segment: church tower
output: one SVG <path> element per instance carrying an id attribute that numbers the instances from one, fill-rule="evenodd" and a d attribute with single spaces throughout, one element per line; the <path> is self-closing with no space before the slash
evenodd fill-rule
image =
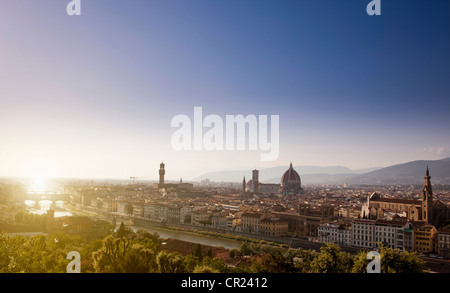
<path id="1" fill-rule="evenodd" d="M 259 170 L 256 170 L 256 169 L 252 171 L 252 176 L 253 192 L 256 194 L 260 193 L 259 192 Z"/>
<path id="2" fill-rule="evenodd" d="M 425 179 L 424 184 L 422 191 L 422 221 L 428 222 L 429 224 L 432 219 L 432 212 L 433 194 L 431 184 L 428 167 L 427 167 Z"/>
<path id="3" fill-rule="evenodd" d="M 165 167 L 165 166 L 163 162 L 160 164 L 159 175 L 159 184 L 162 185 L 164 184 Z"/>
<path id="4" fill-rule="evenodd" d="M 244 175 L 242 187 L 242 192 L 245 193 L 246 191 L 246 182 L 245 177 Z"/>

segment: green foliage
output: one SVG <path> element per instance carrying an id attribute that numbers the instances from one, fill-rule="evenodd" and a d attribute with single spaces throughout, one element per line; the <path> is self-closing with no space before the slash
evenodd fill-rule
<path id="1" fill-rule="evenodd" d="M 347 253 L 340 251 L 340 247 L 334 244 L 328 244 L 320 249 L 320 253 L 310 264 L 312 272 L 321 273 L 347 273 L 351 272 L 353 261 L 351 255 Z"/>
<path id="2" fill-rule="evenodd" d="M 293 249 L 282 247 L 275 247 L 265 242 L 243 242 L 239 250 L 235 249 L 230 251 L 230 256 L 242 260 L 240 264 L 235 267 L 230 267 L 221 258 L 213 258 L 211 253 L 200 257 L 199 251 L 193 251 L 190 255 L 184 256 L 174 252 L 162 251 L 161 246 L 162 240 L 156 232 L 152 234 L 142 230 L 135 233 L 123 227 L 124 234 L 118 232 L 99 239 L 88 241 L 62 233 L 25 237 L 20 235 L 14 236 L 4 233 L 0 233 L 0 273 L 64 273 L 69 262 L 66 258 L 69 251 L 78 251 L 81 256 L 81 272 L 88 273 L 222 273 L 365 273 L 369 262 L 366 251 L 354 255 L 341 251 L 339 246 L 329 244 L 321 248 L 319 252 L 313 250 Z M 405 252 L 380 246 L 381 268 L 382 273 L 414 273 L 423 271 L 424 263 L 415 252 Z"/>
<path id="3" fill-rule="evenodd" d="M 200 260 L 202 260 L 203 257 L 202 252 L 201 246 L 202 245 L 198 244 L 194 253 L 195 256 Z"/>
<path id="4" fill-rule="evenodd" d="M 199 266 L 194 269 L 193 273 L 219 273 L 221 272 L 208 266 Z"/>
<path id="5" fill-rule="evenodd" d="M 117 232 L 117 237 L 125 237 L 126 235 L 125 227 L 124 222 L 121 222 L 119 229 Z"/>
<path id="6" fill-rule="evenodd" d="M 185 273 L 184 260 L 178 253 L 170 253 L 165 251 L 161 251 L 157 256 L 156 261 L 158 268 L 158 272 L 163 273 Z"/>
<path id="7" fill-rule="evenodd" d="M 62 233 L 58 233 L 51 235 L 40 235 L 29 237 L 20 236 L 22 235 L 13 236 L 3 233 L 0 236 L 0 273 L 65 273 L 68 262 L 66 259 L 68 252 L 76 250 L 84 243 L 80 238 L 71 237 Z"/>
<path id="8" fill-rule="evenodd" d="M 133 205 L 131 203 L 127 203 L 125 207 L 125 210 L 126 214 L 131 215 L 133 214 L 133 209 L 134 211 Z"/>
<path id="9" fill-rule="evenodd" d="M 41 214 L 34 214 L 23 210 L 19 210 L 14 216 L 14 220 L 16 224 L 39 225 L 43 230 L 43 232 L 46 228 L 47 220 L 47 215 L 45 214 L 39 215 Z"/>
<path id="10" fill-rule="evenodd" d="M 199 258 L 192 254 L 188 254 L 184 259 L 184 266 L 186 273 L 192 273 L 196 267 L 200 264 L 200 262 Z"/>
<path id="11" fill-rule="evenodd" d="M 421 260 L 416 252 L 401 251 L 389 248 L 381 244 L 380 243 L 379 248 L 381 269 L 381 273 L 419 273 L 423 272 L 425 262 Z M 355 257 L 354 265 L 352 269 L 352 273 L 365 273 L 367 266 L 371 260 L 367 260 L 367 252 L 359 252 Z"/>

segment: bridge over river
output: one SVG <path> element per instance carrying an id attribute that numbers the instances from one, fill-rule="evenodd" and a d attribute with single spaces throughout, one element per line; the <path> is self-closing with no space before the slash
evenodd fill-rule
<path id="1" fill-rule="evenodd" d="M 38 201 L 44 199 L 50 200 L 54 202 L 59 201 L 68 201 L 69 199 L 69 195 L 64 193 L 50 192 L 30 192 L 25 195 L 26 198 L 23 200 L 31 200 Z"/>

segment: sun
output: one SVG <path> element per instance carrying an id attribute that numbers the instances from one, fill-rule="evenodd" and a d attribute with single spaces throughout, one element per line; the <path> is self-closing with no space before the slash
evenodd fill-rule
<path id="1" fill-rule="evenodd" d="M 37 178 L 32 178 L 30 184 L 30 189 L 34 191 L 40 192 L 47 191 L 47 181 L 45 178 L 39 177 L 35 177 Z"/>
<path id="2" fill-rule="evenodd" d="M 27 165 L 25 166 L 24 171 L 25 176 L 28 180 L 28 189 L 35 191 L 48 191 L 49 185 L 51 182 L 50 178 L 55 178 L 58 173 L 58 168 L 54 161 L 49 158 L 45 157 L 35 157 L 37 158 L 30 159 Z"/>

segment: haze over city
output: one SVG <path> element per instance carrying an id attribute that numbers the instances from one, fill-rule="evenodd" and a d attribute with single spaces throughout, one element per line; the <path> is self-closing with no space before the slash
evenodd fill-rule
<path id="1" fill-rule="evenodd" d="M 246 2 L 234 1 L 135 1 L 83 1 L 83 16 L 69 18 L 65 13 L 65 1 L 3 1 L 0 5 L 0 133 L 1 140 L 0 177 L 128 178 L 132 176 L 157 179 L 155 170 L 162 160 L 168 167 L 167 178 L 189 180 L 210 171 L 288 166 L 291 161 L 297 166 L 343 166 L 355 169 L 387 166 L 419 159 L 436 160 L 450 156 L 448 77 L 450 73 L 450 4 L 446 1 L 389 1 L 383 2 L 383 17 L 368 17 L 365 11 L 366 1 L 274 1 Z M 174 151 L 170 143 L 174 128 L 169 127 L 172 117 L 182 114 L 192 117 L 195 106 L 203 107 L 204 115 L 280 115 L 280 153 L 277 161 L 261 162 L 259 151 Z"/>

